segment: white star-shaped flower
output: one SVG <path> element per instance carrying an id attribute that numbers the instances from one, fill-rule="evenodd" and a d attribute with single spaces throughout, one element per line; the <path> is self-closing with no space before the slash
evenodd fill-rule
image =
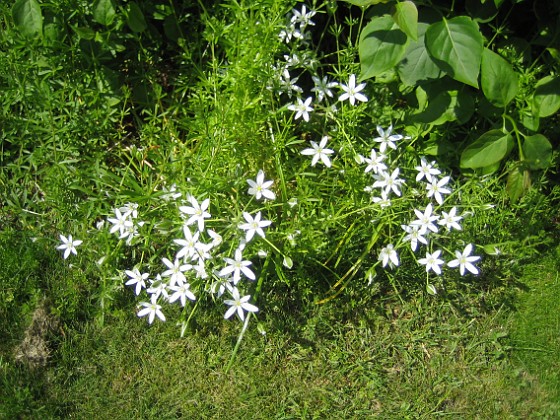
<path id="1" fill-rule="evenodd" d="M 329 137 L 325 136 L 321 139 L 320 145 L 313 141 L 310 141 L 312 148 L 308 148 L 301 151 L 301 154 L 313 156 L 311 164 L 313 167 L 320 159 L 326 167 L 331 167 L 331 162 L 328 155 L 334 153 L 334 151 L 325 147 L 327 146 L 328 138 Z"/>
<path id="2" fill-rule="evenodd" d="M 436 162 L 427 163 L 426 159 L 423 156 L 421 159 L 421 165 L 414 168 L 419 172 L 416 177 L 416 181 L 418 182 L 425 177 L 430 184 L 433 180 L 431 175 L 437 175 L 441 174 L 441 171 L 433 166 Z"/>
<path id="3" fill-rule="evenodd" d="M 286 93 L 290 99 L 293 95 L 293 93 L 298 94 L 303 93 L 303 89 L 297 85 L 298 80 L 299 78 L 297 77 L 293 79 L 291 77 L 288 69 L 286 67 L 282 72 L 279 82 L 280 87 L 277 93 L 281 95 L 281 94 Z"/>
<path id="4" fill-rule="evenodd" d="M 263 171 L 259 170 L 255 181 L 248 179 L 247 182 L 250 187 L 248 191 L 249 195 L 254 195 L 257 200 L 259 200 L 263 197 L 270 200 L 275 200 L 275 194 L 269 189 L 273 184 L 273 180 L 265 181 L 265 175 Z"/>
<path id="5" fill-rule="evenodd" d="M 233 300 L 226 300 L 223 302 L 231 307 L 225 312 L 224 319 L 229 319 L 235 312 L 241 321 L 244 321 L 244 311 L 251 312 L 258 312 L 258 308 L 248 302 L 252 296 L 248 295 L 241 297 L 238 290 L 235 286 L 231 292 Z"/>
<path id="6" fill-rule="evenodd" d="M 134 227 L 132 220 L 129 217 L 130 213 L 123 213 L 118 209 L 114 209 L 115 214 L 116 218 L 107 218 L 108 221 L 113 225 L 110 229 L 110 233 L 115 233 L 118 231 L 121 239 L 129 235 L 128 231 Z"/>
<path id="7" fill-rule="evenodd" d="M 441 254 L 441 250 L 437 250 L 433 253 L 429 254 L 431 253 L 426 252 L 426 257 L 418 260 L 418 264 L 419 263 L 426 266 L 426 272 L 433 270 L 436 274 L 441 275 L 441 270 L 440 266 L 445 262 L 439 258 L 440 254 Z"/>
<path id="8" fill-rule="evenodd" d="M 373 183 L 373 188 L 383 188 L 387 195 L 392 191 L 398 196 L 401 196 L 400 185 L 404 184 L 404 180 L 399 178 L 398 177 L 400 170 L 401 169 L 397 168 L 391 173 L 383 171 L 373 177 L 377 180 Z"/>
<path id="9" fill-rule="evenodd" d="M 164 298 L 168 299 L 168 294 L 167 290 L 168 284 L 162 280 L 161 274 L 157 274 L 156 279 L 151 281 L 151 286 L 147 289 L 147 293 L 152 296 L 152 298 L 157 300 L 162 294 Z"/>
<path id="10" fill-rule="evenodd" d="M 387 166 L 385 165 L 384 161 L 386 157 L 384 154 L 380 153 L 379 154 L 373 149 L 371 149 L 370 158 L 366 158 L 362 159 L 369 165 L 365 169 L 365 174 L 371 171 L 375 174 L 377 174 L 386 170 L 387 170 Z"/>
<path id="11" fill-rule="evenodd" d="M 382 266 L 384 267 L 388 265 L 386 264 L 390 264 L 390 266 L 398 266 L 399 262 L 398 255 L 392 244 L 388 244 L 386 247 L 382 248 L 382 249 L 379 255 L 379 260 L 382 261 Z"/>
<path id="12" fill-rule="evenodd" d="M 398 134 L 392 134 L 392 125 L 385 131 L 381 126 L 377 126 L 377 131 L 380 137 L 377 137 L 373 139 L 376 142 L 380 143 L 380 149 L 381 153 L 384 153 L 388 146 L 394 150 L 398 149 L 395 142 L 399 140 L 403 139 L 403 136 Z"/>
<path id="13" fill-rule="evenodd" d="M 138 312 L 137 317 L 143 317 L 148 315 L 148 321 L 151 325 L 156 316 L 162 321 L 165 321 L 166 319 L 161 309 L 162 307 L 153 301 L 151 302 L 143 302 L 140 304 L 143 308 Z"/>
<path id="14" fill-rule="evenodd" d="M 77 252 L 76 247 L 82 244 L 84 242 L 81 240 L 73 240 L 72 235 L 68 235 L 68 239 L 64 235 L 60 234 L 60 239 L 63 243 L 56 248 L 63 251 L 64 249 L 64 253 L 63 258 L 66 260 L 71 253 L 77 256 Z"/>
<path id="15" fill-rule="evenodd" d="M 429 244 L 424 236 L 428 232 L 424 229 L 422 229 L 420 225 L 401 225 L 402 229 L 408 234 L 403 238 L 404 243 L 410 241 L 412 251 L 416 251 L 419 241 L 425 245 Z"/>
<path id="16" fill-rule="evenodd" d="M 447 176 L 439 180 L 435 178 L 432 179 L 432 182 L 426 185 L 427 197 L 429 198 L 433 196 L 438 204 L 442 205 L 443 201 L 442 194 L 450 194 L 451 190 L 443 187 L 449 182 L 450 178 L 451 177 Z"/>
<path id="17" fill-rule="evenodd" d="M 207 210 L 209 206 L 210 200 L 206 198 L 200 205 L 196 198 L 190 195 L 189 194 L 188 200 L 192 206 L 183 206 L 179 207 L 180 211 L 190 216 L 188 220 L 184 223 L 188 226 L 198 222 L 198 227 L 200 232 L 204 231 L 204 227 L 205 219 L 211 217 L 211 214 Z"/>
<path id="18" fill-rule="evenodd" d="M 298 23 L 304 26 L 308 25 L 312 26 L 316 24 L 310 20 L 317 12 L 311 9 L 308 13 L 306 6 L 302 5 L 301 12 L 295 9 L 291 10 L 293 15 L 290 20 L 294 24 Z"/>
<path id="19" fill-rule="evenodd" d="M 348 85 L 340 84 L 340 87 L 345 93 L 339 96 L 339 101 L 343 101 L 348 99 L 351 105 L 355 104 L 356 100 L 363 102 L 367 102 L 368 98 L 359 91 L 363 90 L 366 85 L 364 82 L 356 86 L 356 78 L 353 73 L 350 77 Z"/>
<path id="20" fill-rule="evenodd" d="M 149 277 L 149 273 L 142 273 L 142 275 L 137 268 L 130 270 L 125 270 L 125 274 L 130 278 L 124 285 L 135 285 L 135 294 L 138 296 L 142 288 L 146 288 L 145 280 Z"/>
<path id="21" fill-rule="evenodd" d="M 458 230 L 463 230 L 458 222 L 462 219 L 462 216 L 456 216 L 457 207 L 453 207 L 448 214 L 442 211 L 442 215 L 438 223 L 439 224 L 446 227 L 449 232 L 452 228 Z"/>
<path id="22" fill-rule="evenodd" d="M 236 284 L 238 283 L 241 277 L 241 273 L 251 280 L 255 280 L 256 277 L 253 271 L 248 268 L 253 263 L 250 261 L 242 259 L 242 250 L 238 248 L 235 252 L 235 259 L 227 258 L 223 258 L 228 265 L 219 272 L 219 276 L 224 277 L 233 274 L 233 283 Z"/>
<path id="23" fill-rule="evenodd" d="M 417 215 L 418 219 L 410 223 L 411 227 L 412 226 L 416 225 L 420 227 L 420 231 L 424 234 L 428 230 L 433 231 L 431 232 L 438 233 L 438 228 L 433 222 L 439 219 L 439 216 L 435 215 L 436 214 L 432 215 L 433 207 L 430 202 L 423 213 L 416 209 L 414 209 L 415 214 Z"/>
<path id="24" fill-rule="evenodd" d="M 310 105 L 313 97 L 308 97 L 304 102 L 298 96 L 297 100 L 297 104 L 290 104 L 287 108 L 292 111 L 296 112 L 294 119 L 298 120 L 301 116 L 307 123 L 309 120 L 309 112 L 313 112 L 313 108 Z"/>
<path id="25" fill-rule="evenodd" d="M 326 76 L 321 79 L 316 76 L 311 76 L 315 86 L 310 90 L 316 94 L 317 100 L 318 102 L 322 102 L 325 97 L 333 97 L 333 93 L 330 89 L 339 85 L 335 82 L 329 82 Z"/>
<path id="26" fill-rule="evenodd" d="M 169 302 L 172 303 L 178 300 L 180 300 L 182 306 L 184 307 L 186 304 L 186 299 L 193 301 L 197 300 L 195 296 L 190 290 L 190 283 L 185 283 L 177 286 L 170 286 L 169 289 L 175 292 L 169 297 Z"/>
<path id="27" fill-rule="evenodd" d="M 474 274 L 478 274 L 478 270 L 472 263 L 479 260 L 481 256 L 470 256 L 473 247 L 472 244 L 468 244 L 462 253 L 459 251 L 455 251 L 456 258 L 448 263 L 448 267 L 455 267 L 459 266 L 460 270 L 460 274 L 463 276 L 465 273 L 465 269 Z"/>
<path id="28" fill-rule="evenodd" d="M 188 259 L 191 259 L 196 256 L 198 244 L 199 244 L 199 232 L 197 231 L 194 236 L 186 224 L 183 228 L 185 239 L 174 239 L 173 241 L 177 244 L 182 246 L 182 247 L 175 256 L 179 259 L 184 257 Z"/>
<path id="29" fill-rule="evenodd" d="M 391 201 L 388 197 L 387 191 L 383 190 L 381 192 L 381 197 L 377 197 L 375 196 L 371 198 L 371 201 L 377 204 L 382 208 L 390 207 L 391 205 Z"/>
<path id="30" fill-rule="evenodd" d="M 133 203 L 129 202 L 130 203 L 127 203 L 123 206 L 119 208 L 120 212 L 123 213 L 124 217 L 128 217 L 129 216 L 133 219 L 139 218 L 138 217 L 138 209 L 139 205 L 137 203 Z"/>
<path id="31" fill-rule="evenodd" d="M 177 257 L 173 263 L 168 258 L 162 258 L 162 262 L 167 266 L 168 270 L 167 270 L 161 274 L 164 277 L 169 277 L 169 285 L 173 286 L 176 284 L 182 285 L 182 284 L 186 283 L 186 278 L 183 273 L 188 270 L 192 269 L 192 265 L 188 264 L 181 264 L 180 260 Z"/>
<path id="32" fill-rule="evenodd" d="M 243 216 L 247 222 L 239 225 L 239 228 L 246 231 L 246 237 L 245 239 L 247 243 L 254 237 L 255 233 L 264 238 L 265 234 L 262 228 L 270 226 L 272 222 L 267 220 L 261 220 L 261 212 L 259 211 L 254 218 L 248 212 L 243 212 Z"/>

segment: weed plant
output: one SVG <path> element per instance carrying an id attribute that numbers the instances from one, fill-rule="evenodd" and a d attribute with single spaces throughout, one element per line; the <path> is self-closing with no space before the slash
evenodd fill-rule
<path id="1" fill-rule="evenodd" d="M 210 293 L 231 307 L 225 313 L 226 320 L 235 313 L 245 324 L 258 309 L 250 300 L 252 294 L 258 294 L 265 280 L 275 274 L 284 282 L 293 265 L 319 267 L 335 296 L 364 268 L 370 285 L 377 276 L 376 268 L 397 268 L 405 255 L 439 276 L 446 261 L 440 258 L 444 250 L 456 258 L 447 260 L 448 267 L 459 267 L 461 276 L 467 272 L 479 274 L 473 263 L 481 258 L 471 255 L 474 246 L 466 241 L 458 251 L 443 242 L 453 230 L 462 230 L 460 221 L 475 210 L 466 203 L 460 203 L 461 210 L 446 199 L 454 193 L 449 176 L 442 176 L 434 161 L 417 160 L 413 152 L 414 138 L 392 133 L 393 126 L 376 128 L 377 137 L 365 136 L 345 121 L 362 121 L 368 106 L 365 83 L 358 84 L 350 63 L 322 64 L 322 55 L 312 43 L 311 31 L 316 13 L 304 6 L 289 13 L 286 25 L 280 32 L 276 26 L 264 27 L 262 37 L 276 40 L 276 48 L 263 65 L 268 72 L 256 77 L 260 92 L 248 88 L 243 94 L 238 91 L 245 77 L 236 73 L 246 64 L 234 54 L 245 57 L 251 54 L 250 46 L 241 52 L 233 48 L 233 57 L 211 55 L 212 79 L 206 91 L 237 82 L 233 95 L 237 100 L 255 96 L 267 112 L 253 113 L 249 105 L 233 103 L 231 111 L 215 99 L 213 111 L 241 122 L 260 118 L 262 127 L 240 141 L 234 133 L 207 133 L 211 138 L 187 151 L 195 156 L 186 160 L 180 146 L 171 159 L 187 166 L 186 178 L 153 174 L 154 166 L 146 148 L 131 144 L 124 149 L 128 159 L 127 170 L 120 179 L 116 174 L 104 173 L 114 181 L 114 191 L 106 191 L 114 213 L 87 230 L 88 242 L 73 238 L 72 234 L 60 233 L 64 259 L 77 254 L 77 247 L 83 245 L 85 256 L 96 259 L 102 283 L 99 300 L 102 316 L 112 294 L 126 277 L 125 285 L 134 287 L 136 296 L 146 291 L 137 316 L 147 316 L 150 324 L 157 318 L 166 321 L 161 301 L 178 302 L 184 309 L 182 328 L 183 334 L 204 293 Z M 302 130 L 308 131 L 310 148 L 296 134 Z M 415 253 L 422 244 L 428 247 L 424 257 L 418 258 Z M 426 274 L 426 288 L 435 295 L 437 290 Z M 104 231 L 104 224 L 110 224 L 109 233 L 118 236 L 117 244 Z M 398 281 L 391 275 L 385 275 L 397 290 Z M 305 78 L 313 80 L 313 88 L 303 85 Z M 221 60 L 233 61 L 236 65 L 222 66 Z M 219 182 L 225 176 L 230 180 L 227 186 Z M 273 180 L 266 180 L 266 173 L 274 173 Z M 214 170 L 216 166 L 225 168 L 229 173 Z M 260 145 L 259 154 L 254 153 L 257 141 Z M 312 157 L 310 165 L 301 155 Z M 247 280 L 257 282 L 253 288 Z"/>
<path id="2" fill-rule="evenodd" d="M 558 188 L 551 184 L 545 171 L 519 203 L 512 206 L 497 177 L 460 172 L 451 158 L 425 155 L 425 144 L 444 132 L 435 129 L 426 140 L 418 130 L 405 130 L 399 96 L 386 85 L 359 80 L 358 40 L 365 14 L 333 5 L 266 1 L 164 5 L 142 2 L 126 4 L 57 2 L 39 7 L 41 30 L 20 31 L 29 22 L 4 7 L 0 82 L 6 93 L 2 99 L 2 203 L 0 219 L 10 244 L 21 238 L 20 248 L 47 255 L 35 262 L 50 274 L 21 288 L 11 284 L 0 292 L 8 297 L 1 311 L 10 319 L 16 301 L 39 302 L 45 289 L 53 315 L 69 326 L 83 319 L 102 330 L 119 323 L 143 332 L 133 314 L 152 324 L 145 338 L 152 341 L 159 331 L 171 338 L 170 327 L 180 326 L 180 335 L 200 339 L 209 331 L 237 331 L 238 341 L 226 343 L 235 356 L 246 333 L 252 346 L 280 324 L 299 333 L 292 319 L 304 322 L 311 303 L 329 306 L 342 299 L 353 312 L 392 296 L 396 307 L 414 305 L 414 300 L 446 302 L 474 315 L 472 299 L 486 300 L 488 311 L 500 309 L 512 293 L 511 282 L 523 264 L 554 242 L 551 212 L 558 203 Z M 374 368 L 363 380 L 377 390 L 382 389 L 384 374 Z M 150 410 L 147 399 L 136 412 L 139 416 L 174 415 Z M 79 390 L 83 384 L 72 370 L 65 379 Z M 60 341 L 60 354 L 71 358 L 70 341 Z M 75 330 L 76 339 L 95 340 L 91 332 Z M 421 409 L 411 404 L 391 412 L 410 413 Z M 257 319 L 257 332 L 246 332 L 250 321 Z M 36 13 L 35 0 L 20 1 Z M 412 368 L 404 358 L 396 371 Z M 123 372 L 119 380 L 129 381 L 131 373 Z M 225 372 L 236 367 L 232 356 Z M 16 276 L 13 266 L 4 278 Z M 237 319 L 242 325 L 219 321 Z"/>
<path id="3" fill-rule="evenodd" d="M 9 141 L 9 151 L 14 157 L 4 179 L 19 179 L 28 192 L 31 173 L 41 177 L 33 202 L 48 201 L 37 210 L 17 201 L 18 188 L 12 189 L 10 207 L 55 221 L 50 237 L 42 236 L 37 240 L 50 242 L 58 235 L 63 258 L 77 260 L 89 267 L 94 260 L 100 323 L 123 283 L 141 297 L 139 316 L 165 321 L 163 302 L 182 304 L 182 335 L 199 306 L 211 300 L 226 303 L 225 318 L 235 315 L 246 324 L 259 309 L 254 304 L 264 284 L 270 291 L 280 282 L 290 286 L 291 271 L 310 281 L 306 286 L 321 304 L 341 294 L 350 283 L 389 284 L 397 292 L 423 285 L 431 295 L 446 287 L 441 272 L 453 279 L 452 268 L 458 268 L 460 275 L 478 275 L 475 234 L 468 229 L 472 219 L 494 207 L 493 203 L 478 200 L 466 191 L 486 187 L 491 180 L 460 177 L 455 181 L 434 159 L 414 153 L 421 138 L 395 132 L 399 114 L 376 106 L 390 98 L 386 91 L 357 81 L 355 59 L 357 34 L 363 22 L 348 16 L 342 23 L 328 7 L 316 10 L 304 4 L 285 13 L 275 1 L 270 9 L 238 5 L 201 7 L 203 52 L 195 63 L 192 51 L 182 51 L 173 59 L 190 64 L 199 81 L 192 87 L 178 74 L 176 91 L 168 94 L 157 89 L 153 108 L 128 96 L 126 84 L 121 85 L 120 94 L 106 97 L 104 89 L 98 89 L 99 97 L 86 102 L 67 80 L 45 80 L 64 86 L 55 93 L 70 96 L 75 102 L 101 107 L 105 120 L 92 119 L 99 126 L 75 141 L 64 136 L 70 121 L 59 117 L 52 107 L 47 115 L 31 107 L 29 115 L 46 115 L 33 124 L 50 126 L 49 142 L 38 148 L 29 143 Z M 97 68 L 95 75 L 111 74 L 107 52 L 116 57 L 125 50 L 114 42 L 141 42 L 144 36 L 153 41 L 151 34 L 136 30 L 131 16 L 143 11 L 130 9 L 120 17 L 111 2 L 100 2 L 78 19 L 84 23 L 93 12 L 93 23 L 102 25 L 93 41 L 82 29 L 64 37 L 60 48 L 75 49 L 81 64 Z M 55 48 L 46 41 L 30 49 L 30 39 L 6 39 L 27 55 Z M 44 109 L 50 101 L 58 101 L 42 83 L 35 88 L 40 99 L 32 105 Z M 147 121 L 137 131 L 126 134 L 128 114 Z M 216 21 L 226 10 L 235 22 L 251 22 L 233 27 Z M 102 137 L 116 125 L 123 127 L 112 145 Z M 478 244 L 490 255 L 502 252 L 501 244 Z M 84 44 L 93 45 L 102 49 L 94 52 L 92 63 L 86 55 Z M 87 222 L 68 225 L 62 220 L 84 215 Z M 109 153 L 88 153 L 81 157 L 86 147 L 108 149 Z M 120 28 L 123 32 L 116 40 L 103 37 Z M 181 130 L 173 121 L 190 121 L 188 130 Z M 44 67 L 66 66 L 56 57 Z M 186 107 L 168 99 L 169 95 L 189 102 Z M 7 70 L 14 67 L 13 58 L 6 54 Z M 323 45 L 337 45 L 333 52 L 323 52 Z M 25 85 L 21 74 L 12 89 Z M 37 165 L 34 153 L 46 153 Z M 86 90 L 93 80 L 80 80 Z M 152 52 L 148 47 L 139 49 L 147 56 Z M 318 18 L 322 29 L 314 33 Z M 28 174 L 18 174 L 27 164 Z M 51 155 L 57 165 L 46 163 Z M 98 144 L 88 138 L 101 138 Z M 124 30 L 125 21 L 132 32 Z"/>

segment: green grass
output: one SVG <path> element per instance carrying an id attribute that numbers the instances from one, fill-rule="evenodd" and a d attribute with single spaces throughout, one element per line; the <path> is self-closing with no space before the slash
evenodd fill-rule
<path id="1" fill-rule="evenodd" d="M 522 294 L 519 306 L 519 311 L 512 315 L 512 325 L 511 344 L 514 350 L 513 357 L 523 373 L 519 376 L 524 386 L 531 388 L 535 387 L 535 383 L 541 384 L 543 388 L 548 389 L 552 401 L 560 401 L 560 341 L 558 332 L 560 331 L 560 314 L 559 310 L 560 294 L 560 273 L 558 269 L 557 255 L 546 256 L 542 261 L 527 268 L 525 277 L 526 281 L 527 291 Z M 556 411 L 549 412 L 558 414 L 560 407 L 558 403 L 554 406 Z M 556 266 L 556 271 L 548 269 Z"/>
<path id="2" fill-rule="evenodd" d="M 343 298 L 320 307 L 297 296 L 277 300 L 277 310 L 268 310 L 262 319 L 266 335 L 262 335 L 254 328 L 248 330 L 232 369 L 224 373 L 239 331 L 235 323 L 220 323 L 221 313 L 214 312 L 199 320 L 185 338 L 179 338 L 172 322 L 147 327 L 144 321 L 134 316 L 134 303 L 130 299 L 107 318 L 101 328 L 92 316 L 73 322 L 62 322 L 46 333 L 51 353 L 46 366 L 35 368 L 13 361 L 13 350 L 24 337 L 24 324 L 13 329 L 11 340 L 2 347 L 0 415 L 6 418 L 66 417 L 89 418 L 169 418 L 186 417 L 209 418 L 337 418 L 345 417 L 426 418 L 449 415 L 464 418 L 554 418 L 558 413 L 558 309 L 558 265 L 550 255 L 539 263 L 527 266 L 518 284 L 527 285 L 530 289 L 517 292 L 516 309 L 485 310 L 475 298 L 461 304 L 416 293 L 404 304 L 391 295 L 370 300 L 367 305 L 357 308 Z M 19 275 L 30 278 L 39 273 L 49 283 L 62 274 L 56 266 L 49 270 L 26 265 Z M 35 305 L 29 304 L 18 315 L 29 322 Z M 16 246 L 18 240 L 13 238 L 11 243 L 4 243 L 4 250 Z M 23 261 L 33 260 L 33 254 L 28 254 Z"/>
<path id="3" fill-rule="evenodd" d="M 319 72 L 346 84 L 349 74 L 358 73 L 356 41 L 362 16 L 358 9 L 324 7 L 316 18 L 322 31 L 312 38 L 313 48 L 288 47 L 277 40 L 293 2 L 277 0 L 206 2 L 159 5 L 138 0 L 150 29 L 139 33 L 128 27 L 126 9 L 118 7 L 114 24 L 100 23 L 88 1 L 57 0 L 41 5 L 46 21 L 60 31 L 36 40 L 22 38 L 6 5 L 0 7 L 1 146 L 0 176 L 0 418 L 260 418 L 264 419 L 337 418 L 554 418 L 559 415 L 559 267 L 552 247 L 559 241 L 557 214 L 560 193 L 551 170 L 533 174 L 533 188 L 517 203 L 510 202 L 499 175 L 481 177 L 458 171 L 458 149 L 438 155 L 439 167 L 455 180 L 453 195 L 441 210 L 456 205 L 465 213 L 463 231 L 439 235 L 429 248 L 414 253 L 402 243 L 402 224 L 411 221 L 414 209 L 430 201 L 412 186 L 421 148 L 460 135 L 465 129 L 453 124 L 415 128 L 411 140 L 393 155 L 409 185 L 386 212 L 373 204 L 363 188 L 371 183 L 357 162 L 357 153 L 368 155 L 377 124 L 400 131 L 404 113 L 401 94 L 384 84 L 368 82 L 369 102 L 355 107 L 335 101 L 340 111 L 332 117 L 318 104 L 309 122 L 297 120 L 285 108 L 292 100 L 267 88 L 285 54 L 304 53 L 317 60 Z M 171 240 L 182 233 L 176 203 L 162 200 L 162 189 L 175 184 L 181 193 L 211 199 L 209 226 L 223 235 L 224 242 L 208 268 L 217 271 L 240 244 L 242 212 L 260 212 L 274 223 L 266 230 L 266 241 L 256 238 L 243 251 L 258 274 L 256 283 L 241 281 L 238 286 L 260 307 L 232 358 L 242 325 L 238 320 L 223 320 L 226 305 L 204 289 L 219 277 L 211 273 L 208 280 L 189 277 L 198 300 L 182 313 L 177 304 L 164 306 L 167 322 L 150 324 L 137 317 L 139 299 L 125 283 L 123 271 L 137 266 L 155 276 L 177 249 Z M 446 266 L 442 276 L 429 275 L 414 262 L 441 246 L 448 257 L 469 243 L 475 243 L 481 275 L 464 277 Z M 132 247 L 109 232 L 107 218 L 126 202 L 137 202 L 144 225 Z M 258 202 L 247 195 L 247 182 L 261 168 L 274 183 L 275 201 Z M 334 166 L 314 165 L 300 151 L 328 133 Z M 401 263 L 397 270 L 381 269 L 378 251 L 390 241 L 400 247 Z M 84 240 L 77 254 L 63 260 L 57 247 L 60 233 Z M 309 72 L 294 68 L 307 92 L 313 86 Z M 192 307 L 197 308 L 182 339 L 177 322 L 187 318 Z M 435 297 L 425 291 L 428 281 L 439 291 Z M 260 249 L 267 251 L 266 259 L 255 256 Z M 499 256 L 483 253 L 498 248 Z M 282 262 L 287 255 L 294 267 Z"/>

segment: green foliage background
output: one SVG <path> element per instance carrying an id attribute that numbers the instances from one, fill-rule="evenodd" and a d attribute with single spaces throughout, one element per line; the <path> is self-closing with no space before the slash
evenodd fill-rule
<path id="1" fill-rule="evenodd" d="M 469 219 L 471 238 L 490 254 L 497 247 L 501 254 L 483 259 L 482 276 L 470 279 L 445 276 L 437 298 L 422 292 L 423 270 L 405 265 L 396 284 L 383 277 L 370 286 L 360 277 L 326 305 L 316 305 L 361 254 L 372 233 L 361 228 L 370 216 L 358 198 L 364 183 L 355 167 L 344 167 L 345 175 L 311 174 L 296 149 L 325 128 L 315 121 L 308 125 L 293 124 L 266 86 L 277 58 L 286 52 L 277 36 L 295 2 L 265 0 L 248 2 L 140 1 L 21 0 L 0 7 L 0 119 L 1 129 L 0 198 L 0 335 L 6 338 L 0 345 L 0 416 L 52 418 L 74 416 L 169 418 L 187 416 L 298 418 L 384 415 L 397 418 L 444 415 L 554 418 L 558 411 L 558 339 L 534 332 L 555 330 L 558 325 L 558 176 L 556 172 L 558 139 L 557 72 L 558 1 L 543 14 L 541 1 L 493 2 L 500 13 L 484 19 L 475 0 L 449 8 L 449 2 L 434 2 L 419 9 L 415 25 L 414 2 L 392 2 L 369 9 L 329 1 L 315 19 L 328 30 L 313 38 L 325 61 L 323 71 L 343 77 L 358 65 L 370 19 L 399 34 L 367 48 L 383 49 L 389 63 L 370 71 L 370 106 L 364 114 L 352 108 L 339 116 L 344 159 L 367 146 L 376 125 L 400 124 L 416 139 L 408 154 L 430 153 L 462 183 L 461 195 L 473 207 L 496 206 Z M 174 181 L 215 197 L 215 213 L 235 216 L 248 179 L 261 167 L 275 178 L 284 204 L 273 208 L 279 221 L 278 243 L 303 225 L 296 248 L 288 249 L 296 267 L 287 271 L 278 259 L 258 301 L 265 314 L 258 319 L 267 336 L 250 329 L 232 371 L 223 372 L 239 332 L 238 326 L 223 322 L 221 308 L 203 313 L 181 340 L 173 322 L 149 327 L 136 318 L 136 302 L 114 270 L 96 263 L 104 252 L 80 247 L 77 259 L 62 261 L 56 249 L 60 232 L 97 235 L 96 226 L 118 202 L 136 201 L 148 207 L 161 204 L 161 188 Z M 424 68 L 431 84 L 405 72 L 401 56 L 419 53 L 430 25 L 445 21 L 480 29 L 485 47 L 480 58 L 482 76 L 453 81 L 439 66 Z M 36 369 L 16 361 L 15 355 L 39 306 L 47 306 L 51 326 L 43 334 L 50 350 L 47 366 Z M 538 29 L 548 28 L 545 39 L 533 32 L 531 41 L 519 37 L 526 9 L 535 11 Z M 118 263 L 133 265 L 140 256 L 127 249 Z M 171 214 L 169 209 L 145 215 L 152 223 Z M 158 253 L 165 244 L 146 240 L 146 252 Z M 496 85 L 497 78 L 517 79 L 517 87 Z M 293 210 L 286 202 L 294 192 L 300 205 Z M 113 247 L 108 234 L 101 240 L 109 250 Z M 377 1 L 355 2 L 368 7 Z M 531 53 L 519 46 L 531 43 Z"/>

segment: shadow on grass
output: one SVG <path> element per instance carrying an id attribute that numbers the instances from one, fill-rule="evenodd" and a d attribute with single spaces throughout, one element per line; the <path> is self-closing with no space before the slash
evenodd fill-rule
<path id="1" fill-rule="evenodd" d="M 150 325 L 135 316 L 135 298 L 129 293 L 118 294 L 102 327 L 95 323 L 95 311 L 85 289 L 80 293 L 69 292 L 83 287 L 83 278 L 61 271 L 60 264 L 52 263 L 46 261 L 3 276 L 4 287 L 8 278 L 27 279 L 28 290 L 47 294 L 60 287 L 50 298 L 65 304 L 58 309 L 62 327 L 48 336 L 52 352 L 47 364 L 38 370 L 15 362 L 12 350 L 21 339 L 36 304 L 29 300 L 3 324 L 14 340 L 2 350 L 2 384 L 0 413 L 10 418 L 34 416 L 128 418 L 226 417 L 243 418 L 359 417 L 377 415 L 399 417 L 450 414 L 462 416 L 510 416 L 528 418 L 537 413 L 545 417 L 555 412 L 557 378 L 553 373 L 558 365 L 547 352 L 521 354 L 519 348 L 536 331 L 550 331 L 551 318 L 528 319 L 522 331 L 511 320 L 528 310 L 539 313 L 515 297 L 519 290 L 528 297 L 536 289 L 532 281 L 527 283 L 531 293 L 521 287 L 527 280 L 522 277 L 517 288 L 508 276 L 484 276 L 445 284 L 437 297 L 426 294 L 419 285 L 424 273 L 404 270 L 398 281 L 398 296 L 389 282 L 378 282 L 377 289 L 355 282 L 338 298 L 317 306 L 304 277 L 312 274 L 304 272 L 299 282 L 295 277 L 290 284 L 271 283 L 261 294 L 259 319 L 267 335 L 260 334 L 252 323 L 230 372 L 224 372 L 241 327 L 238 321 L 224 321 L 221 307 L 202 312 L 184 338 L 179 338 L 179 328 L 172 322 L 180 313 L 169 312 L 169 322 Z M 4 246 L 4 259 L 15 259 L 13 252 L 23 256 L 15 242 Z M 532 270 L 533 277 L 552 271 L 551 260 Z M 40 262 L 40 251 L 26 243 L 30 258 Z M 330 283 L 323 272 L 322 293 L 327 294 Z M 67 282 L 44 281 L 66 275 Z M 548 334 L 539 346 L 553 345 Z M 17 327 L 14 321 L 19 316 L 28 320 Z M 18 301 L 26 302 L 24 295 L 18 295 Z"/>

